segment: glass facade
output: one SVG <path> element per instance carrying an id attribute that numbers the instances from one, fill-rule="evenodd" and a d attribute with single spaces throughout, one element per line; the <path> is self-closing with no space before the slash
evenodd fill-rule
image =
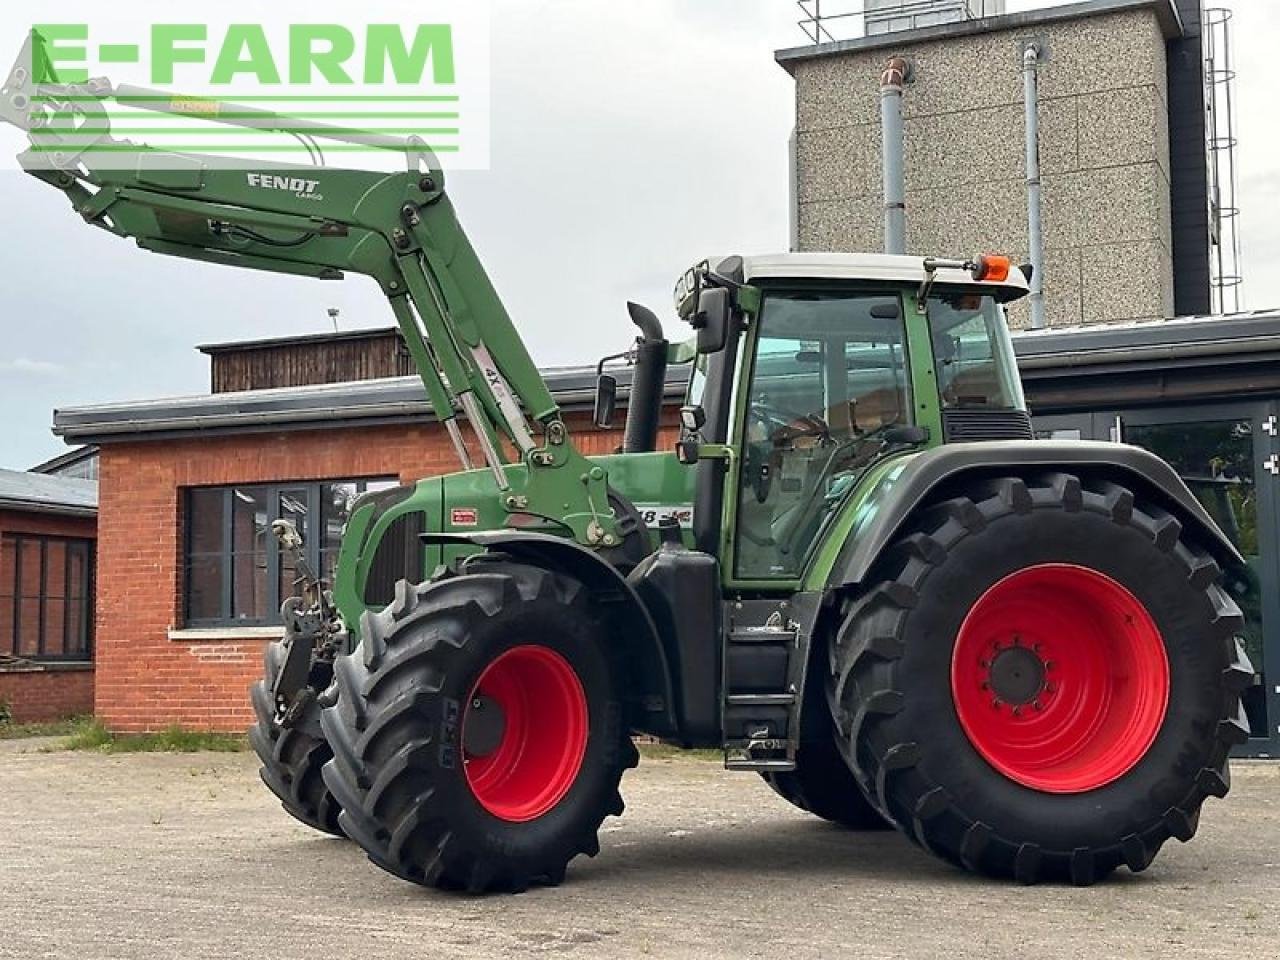
<path id="1" fill-rule="evenodd" d="M 291 556 L 280 550 L 270 524 L 281 519 L 292 522 L 302 536 L 307 560 L 331 583 L 342 531 L 354 500 L 363 493 L 390 488 L 399 482 L 392 477 L 289 484 L 253 485 L 213 488 L 193 488 L 186 491 L 185 620 L 187 626 L 278 625 L 280 602 L 295 594 L 299 573 Z"/>

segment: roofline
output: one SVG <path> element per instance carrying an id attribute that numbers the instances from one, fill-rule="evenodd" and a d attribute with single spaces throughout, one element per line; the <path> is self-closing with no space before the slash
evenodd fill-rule
<path id="1" fill-rule="evenodd" d="M 802 61 L 838 55 L 899 48 L 929 42 L 1000 31 L 1025 29 L 1068 20 L 1153 9 L 1159 19 L 1166 41 L 1184 37 L 1184 28 L 1174 0 L 1083 0 L 1073 4 L 1014 13 L 974 20 L 960 21 L 840 41 L 782 49 L 775 51 L 775 61 L 790 73 L 794 74 L 793 65 Z"/>
<path id="2" fill-rule="evenodd" d="M 70 442 L 103 443 L 248 433 L 431 422 L 436 419 L 416 376 L 367 381 L 72 408 L 54 411 L 54 432 Z M 1208 363 L 1244 364 L 1280 354 L 1280 310 L 1228 315 L 1018 332 L 1013 337 L 1020 368 L 1030 376 L 1083 375 L 1104 369 L 1133 370 L 1158 366 L 1169 368 Z M 546 371 L 545 376 L 558 404 L 568 412 L 590 411 L 594 394 L 594 366 Z M 664 396 L 671 402 L 683 396 L 688 374 L 687 366 L 669 367 Z M 629 400 L 630 368 L 617 369 L 621 405 Z"/>
<path id="3" fill-rule="evenodd" d="M 279 346 L 378 338 L 400 333 L 396 326 L 383 326 L 379 327 L 265 338 L 253 340 L 219 342 L 196 345 L 197 350 L 208 355 Z"/>
<path id="4" fill-rule="evenodd" d="M 19 498 L 0 497 L 0 510 L 4 510 L 32 514 L 51 515 L 95 519 L 98 514 L 98 508 L 51 503 L 43 501 L 31 501 Z"/>
<path id="5" fill-rule="evenodd" d="M 51 458 L 30 468 L 27 472 L 48 475 L 52 475 L 59 468 L 81 462 L 97 455 L 98 451 L 92 444 L 84 444 Z"/>
<path id="6" fill-rule="evenodd" d="M 373 426 L 412 421 L 428 423 L 438 420 L 424 394 L 420 378 L 413 376 L 301 387 L 224 393 L 167 400 L 132 402 L 55 410 L 53 432 L 69 442 L 101 444 L 137 439 L 154 440 L 236 433 L 270 432 L 285 428 L 298 430 L 339 426 Z M 587 411 L 593 407 L 595 366 L 544 372 L 556 403 L 567 412 Z M 684 396 L 688 370 L 669 367 L 664 396 L 671 401 Z M 619 379 L 618 401 L 623 408 L 629 400 L 631 368 L 612 370 Z"/>

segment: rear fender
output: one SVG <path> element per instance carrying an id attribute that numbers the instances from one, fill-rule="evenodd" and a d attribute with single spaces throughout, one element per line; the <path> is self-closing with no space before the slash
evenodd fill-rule
<path id="1" fill-rule="evenodd" d="M 1087 477 L 1105 478 L 1125 486 L 1141 498 L 1157 504 L 1175 516 L 1224 568 L 1244 567 L 1245 560 L 1168 463 L 1146 450 L 1122 444 L 1090 441 L 993 441 L 944 445 L 915 455 L 884 475 L 876 487 L 854 507 L 858 515 L 848 535 L 825 569 L 814 569 L 810 578 L 833 588 L 862 583 L 885 548 L 894 541 L 919 506 L 941 496 L 967 478 L 1007 475 L 1024 476 L 1054 469 Z"/>
<path id="2" fill-rule="evenodd" d="M 427 545 L 475 547 L 491 552 L 499 552 L 519 562 L 566 574 L 582 582 L 608 619 L 611 636 L 617 637 L 624 646 L 628 664 L 634 671 L 629 689 L 623 692 L 632 714 L 628 719 L 634 729 L 657 736 L 672 737 L 678 733 L 670 665 L 652 616 L 633 588 L 620 573 L 595 553 L 567 539 L 547 534 L 506 530 L 470 533 L 426 533 L 421 538 Z"/>

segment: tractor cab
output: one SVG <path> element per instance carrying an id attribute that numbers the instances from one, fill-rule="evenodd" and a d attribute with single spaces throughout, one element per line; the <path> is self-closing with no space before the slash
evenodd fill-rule
<path id="1" fill-rule="evenodd" d="M 1028 293 L 1027 277 L 999 256 L 969 262 L 882 255 L 796 254 L 766 257 L 733 257 L 705 262 L 683 275 L 676 289 L 676 311 L 696 328 L 703 371 L 694 377 L 683 417 L 682 460 L 699 463 L 695 523 L 698 548 L 721 556 L 727 581 L 743 585 L 794 586 L 829 523 L 862 479 L 888 459 L 950 441 L 1031 438 L 1031 428 L 1017 374 L 1004 311 L 1005 304 Z"/>

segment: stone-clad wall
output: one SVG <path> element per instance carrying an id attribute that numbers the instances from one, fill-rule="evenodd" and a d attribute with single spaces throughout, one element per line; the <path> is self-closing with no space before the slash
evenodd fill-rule
<path id="1" fill-rule="evenodd" d="M 796 77 L 798 229 L 800 249 L 880 251 L 883 245 L 878 77 L 889 56 L 907 56 L 915 73 L 905 95 L 908 251 L 960 256 L 985 251 L 1009 252 L 1021 261 L 1028 257 L 1020 49 L 1027 38 L 1047 43 L 1048 57 L 1041 71 L 1041 152 L 1043 169 L 1047 316 L 1051 326 L 1151 318 L 1173 314 L 1168 125 L 1165 37 L 1154 9 L 1138 9 L 916 43 L 905 33 L 901 44 L 795 60 L 788 64 Z M 1025 306 L 1011 311 L 1015 326 L 1026 322 Z"/>

